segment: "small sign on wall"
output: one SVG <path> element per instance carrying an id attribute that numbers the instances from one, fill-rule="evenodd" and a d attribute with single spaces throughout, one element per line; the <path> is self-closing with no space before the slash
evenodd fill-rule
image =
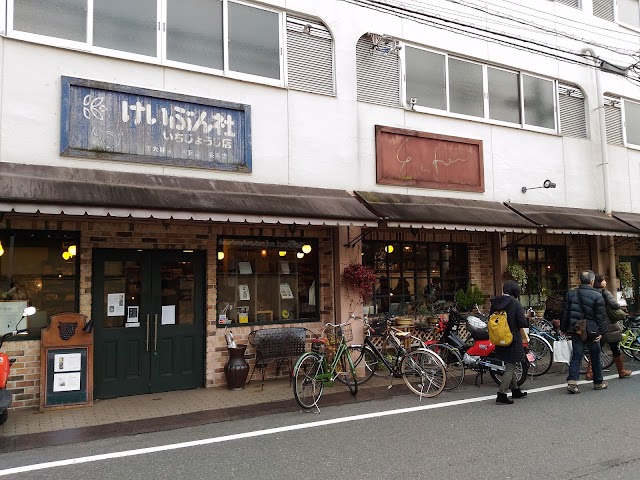
<path id="1" fill-rule="evenodd" d="M 481 140 L 468 139 L 376 125 L 376 146 L 377 184 L 461 191 L 484 192 L 483 144 Z"/>
<path id="2" fill-rule="evenodd" d="M 160 165 L 173 165 L 242 172 L 251 172 L 251 130 L 250 106 L 217 100 L 62 76 L 61 155 L 66 156 L 121 160 Z"/>

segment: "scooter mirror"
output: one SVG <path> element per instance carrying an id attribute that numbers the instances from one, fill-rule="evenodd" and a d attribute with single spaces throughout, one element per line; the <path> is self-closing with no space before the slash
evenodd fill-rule
<path id="1" fill-rule="evenodd" d="M 22 315 L 25 317 L 33 315 L 36 313 L 36 308 L 32 306 L 30 307 L 25 308 Z"/>

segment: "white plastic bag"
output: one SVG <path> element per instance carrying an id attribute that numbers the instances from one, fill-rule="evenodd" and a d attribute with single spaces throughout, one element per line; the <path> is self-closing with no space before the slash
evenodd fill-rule
<path id="1" fill-rule="evenodd" d="M 556 340 L 553 344 L 554 363 L 555 362 L 570 364 L 572 353 L 572 344 L 570 340 Z"/>

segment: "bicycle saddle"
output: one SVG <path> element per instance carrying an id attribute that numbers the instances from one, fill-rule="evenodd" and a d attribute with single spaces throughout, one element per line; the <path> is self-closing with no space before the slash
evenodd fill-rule
<path id="1" fill-rule="evenodd" d="M 399 339 L 405 339 L 411 336 L 411 333 L 409 332 L 395 332 L 395 336 Z"/>

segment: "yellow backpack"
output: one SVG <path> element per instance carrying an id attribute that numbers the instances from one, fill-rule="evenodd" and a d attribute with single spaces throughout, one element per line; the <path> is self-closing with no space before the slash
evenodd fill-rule
<path id="1" fill-rule="evenodd" d="M 509 327 L 506 310 L 499 310 L 501 311 L 496 311 L 490 315 L 488 323 L 488 330 L 490 342 L 497 346 L 507 346 L 511 344 L 514 339 Z"/>

